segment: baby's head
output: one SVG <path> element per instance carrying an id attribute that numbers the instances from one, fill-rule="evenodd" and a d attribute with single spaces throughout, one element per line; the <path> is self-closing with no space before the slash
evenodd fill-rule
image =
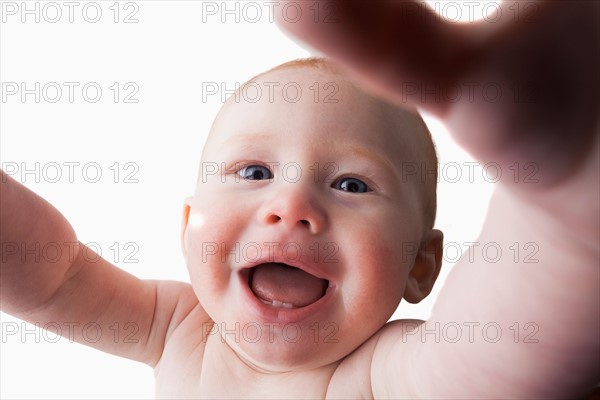
<path id="1" fill-rule="evenodd" d="M 385 324 L 403 298 L 416 303 L 429 294 L 441 266 L 442 233 L 432 228 L 435 217 L 436 155 L 428 130 L 418 114 L 399 109 L 363 92 L 329 62 L 317 58 L 286 63 L 252 79 L 226 102 L 215 119 L 204 149 L 196 193 L 187 203 L 182 241 L 192 284 L 202 305 L 215 322 L 212 333 L 221 338 L 247 363 L 272 372 L 328 365 L 352 352 Z"/>

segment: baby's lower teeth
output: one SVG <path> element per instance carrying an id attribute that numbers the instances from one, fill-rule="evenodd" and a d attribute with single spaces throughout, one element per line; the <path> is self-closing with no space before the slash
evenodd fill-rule
<path id="1" fill-rule="evenodd" d="M 285 308 L 290 309 L 295 308 L 293 304 L 279 301 L 280 300 L 274 300 L 271 302 L 261 299 L 262 302 L 266 304 L 272 305 L 274 307 L 281 308 Z"/>

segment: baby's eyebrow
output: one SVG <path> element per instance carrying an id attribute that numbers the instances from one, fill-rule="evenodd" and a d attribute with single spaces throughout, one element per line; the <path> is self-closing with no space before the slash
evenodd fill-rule
<path id="1" fill-rule="evenodd" d="M 234 141 L 249 141 L 264 140 L 268 140 L 273 138 L 273 135 L 267 133 L 257 132 L 256 133 L 238 134 L 233 135 L 226 139 L 224 143 L 228 143 Z"/>
<path id="2" fill-rule="evenodd" d="M 367 159 L 372 162 L 380 166 L 393 177 L 397 176 L 396 169 L 390 160 L 379 152 L 364 146 L 351 143 L 342 143 L 331 144 L 335 151 L 344 154 L 353 154 L 351 155 Z"/>
<path id="3" fill-rule="evenodd" d="M 398 177 L 397 169 L 388 157 L 386 157 L 376 150 L 370 148 L 363 145 L 350 142 L 342 142 L 338 141 L 334 142 L 326 139 L 321 142 L 324 147 L 330 149 L 335 155 L 344 156 L 349 154 L 366 159 L 383 168 L 391 177 Z M 221 147 L 224 147 L 233 142 L 246 148 L 251 148 L 258 146 L 262 143 L 269 143 L 274 140 L 274 136 L 270 134 L 261 132 L 256 133 L 236 134 L 231 136 L 224 141 Z"/>
<path id="4" fill-rule="evenodd" d="M 261 132 L 255 133 L 239 133 L 235 135 L 231 136 L 224 140 L 219 147 L 219 151 L 225 148 L 231 147 L 232 145 L 237 148 L 241 147 L 245 151 L 251 151 L 260 148 L 261 144 L 266 143 L 271 143 L 274 139 L 273 135 L 267 133 Z"/>
<path id="5" fill-rule="evenodd" d="M 259 133 L 243 134 L 236 134 L 231 136 L 224 141 L 220 147 L 221 148 L 227 146 L 232 144 L 230 143 L 241 144 L 247 146 L 255 146 L 260 143 L 268 142 L 273 139 L 273 136 L 267 133 L 257 132 Z"/>

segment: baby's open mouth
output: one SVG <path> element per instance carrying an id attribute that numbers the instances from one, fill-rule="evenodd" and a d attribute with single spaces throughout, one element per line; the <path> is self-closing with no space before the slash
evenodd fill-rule
<path id="1" fill-rule="evenodd" d="M 307 306 L 315 302 L 324 296 L 330 281 L 319 278 L 300 269 L 283 263 L 264 263 L 252 268 L 250 271 L 248 283 L 255 296 L 263 302 L 274 307 L 285 308 L 298 308 Z"/>

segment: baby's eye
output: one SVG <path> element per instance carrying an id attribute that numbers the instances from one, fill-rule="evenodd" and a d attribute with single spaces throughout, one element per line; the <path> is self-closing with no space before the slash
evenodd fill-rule
<path id="1" fill-rule="evenodd" d="M 263 166 L 259 165 L 252 165 L 245 167 L 236 172 L 239 175 L 243 178 L 247 180 L 259 180 L 272 179 L 273 175 L 269 169 Z"/>
<path id="2" fill-rule="evenodd" d="M 353 193 L 363 193 L 373 191 L 367 184 L 360 180 L 355 178 L 345 177 L 335 181 L 332 186 L 336 189 Z"/>

